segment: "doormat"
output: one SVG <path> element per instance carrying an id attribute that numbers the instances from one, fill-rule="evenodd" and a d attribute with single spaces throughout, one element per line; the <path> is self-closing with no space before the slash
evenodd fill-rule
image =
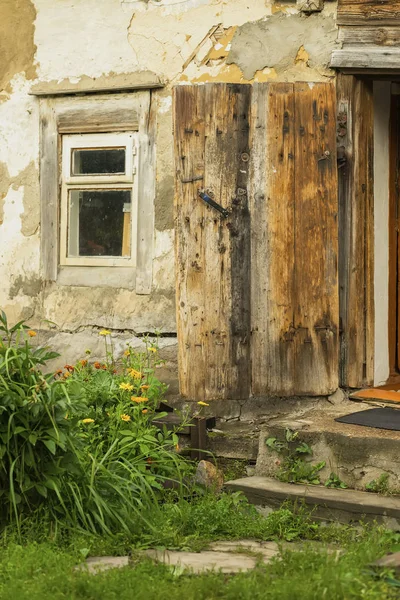
<path id="1" fill-rule="evenodd" d="M 400 431 L 400 410 L 387 407 L 380 408 L 368 409 L 367 410 L 353 413 L 334 419 L 338 422 L 380 429 Z"/>
<path id="2" fill-rule="evenodd" d="M 400 392 L 398 391 L 388 390 L 376 388 L 371 388 L 358 391 L 350 395 L 349 399 L 354 401 L 371 402 L 380 402 L 389 404 L 400 405 Z"/>

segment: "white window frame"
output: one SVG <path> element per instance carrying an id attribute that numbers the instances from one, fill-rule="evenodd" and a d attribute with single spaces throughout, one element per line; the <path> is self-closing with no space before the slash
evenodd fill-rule
<path id="1" fill-rule="evenodd" d="M 136 267 L 137 234 L 138 224 L 138 189 L 137 160 L 138 134 L 131 132 L 117 133 L 75 134 L 62 136 L 61 206 L 60 223 L 60 266 L 119 267 Z M 119 189 L 131 191 L 130 247 L 131 252 L 129 257 L 68 257 L 68 243 L 71 216 L 69 210 L 69 193 L 75 189 L 86 190 Z M 117 174 L 72 175 L 72 153 L 74 149 L 122 148 L 126 149 L 125 158 L 125 174 Z"/>

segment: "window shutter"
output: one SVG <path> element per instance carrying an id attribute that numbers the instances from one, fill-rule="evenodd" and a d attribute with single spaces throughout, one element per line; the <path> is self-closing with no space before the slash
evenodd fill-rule
<path id="1" fill-rule="evenodd" d="M 329 83 L 303 84 L 274 83 L 253 85 L 215 84 L 176 87 L 175 92 L 176 212 L 177 307 L 181 394 L 191 399 L 245 398 L 251 395 L 318 395 L 334 392 L 338 383 L 337 201 L 336 130 L 334 86 Z M 198 187 L 212 190 L 215 201 L 231 211 L 226 220 L 198 198 Z"/>
<path id="2" fill-rule="evenodd" d="M 339 266 L 341 341 L 340 345 L 341 363 L 341 385 L 357 388 L 373 384 L 374 374 L 374 310 L 373 263 L 373 220 L 373 101 L 372 84 L 349 75 L 339 74 L 337 87 L 339 183 L 340 259 Z"/>
<path id="3" fill-rule="evenodd" d="M 249 119 L 251 87 L 246 85 L 213 84 L 202 86 L 181 86 L 174 89 L 175 114 L 174 119 L 176 178 L 176 254 L 177 316 L 179 351 L 179 374 L 181 394 L 193 400 L 200 400 L 248 397 L 250 392 L 249 346 L 250 338 L 250 248 L 248 195 L 247 190 L 249 174 Z M 209 208 L 199 195 L 198 189 L 203 189 L 220 205 L 229 209 L 230 213 L 226 219 L 213 208 Z"/>

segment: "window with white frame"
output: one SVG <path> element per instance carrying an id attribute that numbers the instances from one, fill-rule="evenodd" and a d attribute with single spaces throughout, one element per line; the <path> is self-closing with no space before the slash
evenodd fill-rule
<path id="1" fill-rule="evenodd" d="M 60 264 L 74 266 L 136 266 L 136 251 L 138 191 L 136 171 L 137 151 L 137 133 L 125 133 L 112 133 L 76 134 L 62 136 L 61 214 L 60 223 Z"/>

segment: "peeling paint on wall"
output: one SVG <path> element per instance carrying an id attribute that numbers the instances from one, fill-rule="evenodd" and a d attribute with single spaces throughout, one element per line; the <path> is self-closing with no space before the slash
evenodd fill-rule
<path id="1" fill-rule="evenodd" d="M 246 79 L 252 79 L 256 71 L 269 67 L 273 67 L 278 75 L 294 65 L 298 56 L 299 48 L 303 47 L 308 56 L 307 63 L 311 68 L 318 67 L 327 68 L 329 64 L 332 50 L 336 42 L 337 32 L 333 18 L 320 15 L 312 15 L 308 17 L 297 15 L 286 16 L 281 14 L 276 14 L 266 20 L 253 23 L 247 23 L 238 28 L 232 41 L 232 47 L 227 60 L 227 64 L 235 64 L 240 67 Z"/>
<path id="2" fill-rule="evenodd" d="M 39 228 L 40 216 L 39 187 L 39 179 L 37 167 L 33 161 L 15 177 L 10 177 L 8 171 L 6 164 L 0 162 L 0 226 L 3 222 L 4 218 L 4 201 L 11 186 L 13 190 L 19 190 L 22 186 L 23 190 L 23 205 L 24 209 L 20 216 L 21 220 L 21 225 L 20 230 L 24 236 L 30 236 L 35 234 Z"/>
<path id="3" fill-rule="evenodd" d="M 34 79 L 36 76 L 36 68 L 34 61 L 36 47 L 34 43 L 34 24 L 36 16 L 36 11 L 34 5 L 31 0 L 1 0 L 0 9 L 0 92 L 6 91 L 8 93 L 12 92 L 10 83 L 14 76 L 19 73 L 24 72 L 27 79 Z M 7 98 L 7 94 L 0 94 L 0 102 Z"/>

